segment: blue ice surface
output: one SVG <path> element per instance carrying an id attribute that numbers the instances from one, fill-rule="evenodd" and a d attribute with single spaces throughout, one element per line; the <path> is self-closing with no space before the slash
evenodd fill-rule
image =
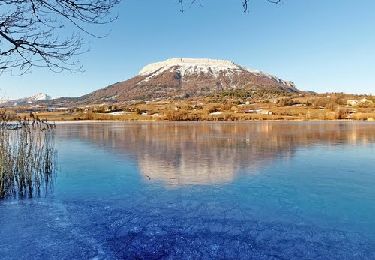
<path id="1" fill-rule="evenodd" d="M 180 165 L 187 162 L 182 159 L 192 148 L 196 154 L 201 152 L 187 144 L 177 158 L 171 159 L 162 144 L 157 143 L 157 148 L 165 152 L 152 158 L 144 157 L 145 150 L 140 148 L 141 154 L 133 153 L 138 146 L 123 150 L 116 147 L 121 142 L 138 143 L 142 140 L 122 140 L 111 135 L 102 142 L 97 142 L 78 135 L 66 137 L 64 131 L 57 136 L 60 169 L 51 192 L 44 197 L 21 200 L 6 200 L 0 203 L 0 259 L 375 259 L 375 145 L 371 142 L 358 143 L 339 142 L 335 144 L 320 142 L 298 145 L 292 149 L 281 150 L 275 156 L 261 164 L 244 160 L 237 161 L 242 165 L 232 172 L 217 160 L 211 160 L 216 154 L 216 145 L 219 152 L 223 149 L 221 141 L 205 150 L 200 159 L 194 157 L 187 168 Z M 249 146 L 237 147 L 232 151 L 242 156 L 250 151 Z M 261 157 L 268 157 L 268 151 L 259 153 Z M 169 147 L 173 154 L 180 152 Z M 196 172 L 186 173 L 192 167 Z M 221 133 L 213 138 L 223 138 Z M 154 152 L 149 145 L 145 149 Z M 259 152 L 260 147 L 251 152 Z"/>

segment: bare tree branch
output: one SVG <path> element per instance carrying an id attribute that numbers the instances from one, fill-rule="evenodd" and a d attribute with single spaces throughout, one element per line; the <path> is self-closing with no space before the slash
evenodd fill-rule
<path id="1" fill-rule="evenodd" d="M 245 13 L 246 12 L 248 11 L 248 7 L 249 7 L 250 0 L 243 0 L 242 5 Z M 282 1 L 280 0 L 264 0 L 270 3 L 277 4 L 278 4 Z"/>
<path id="2" fill-rule="evenodd" d="M 72 57 L 82 53 L 83 39 L 84 33 L 96 37 L 100 36 L 91 33 L 89 27 L 92 25 L 106 24 L 118 18 L 112 15 L 112 9 L 122 0 L 0 0 L 0 72 L 8 70 L 24 73 L 34 67 L 45 67 L 57 72 L 64 70 L 79 69 L 77 61 L 72 61 Z"/>
<path id="3" fill-rule="evenodd" d="M 180 11 L 183 12 L 184 12 L 184 3 L 188 2 L 191 6 L 192 5 L 196 4 L 201 1 L 199 0 L 178 0 L 179 3 L 181 7 Z M 249 5 L 252 0 L 240 0 L 242 1 L 242 5 L 244 12 L 247 12 L 249 8 Z M 277 4 L 281 3 L 282 0 L 262 0 L 273 4 Z"/>
<path id="4" fill-rule="evenodd" d="M 57 72 L 74 69 L 80 69 L 78 61 L 72 58 L 83 52 L 83 40 L 85 35 L 96 37 L 101 37 L 91 32 L 90 26 L 95 25 L 107 24 L 115 20 L 117 16 L 112 15 L 113 8 L 118 5 L 121 0 L 0 0 L 0 74 L 5 71 L 17 72 L 22 74 L 34 67 L 46 67 L 51 70 Z M 181 6 L 181 12 L 184 12 L 184 3 L 189 3 L 190 5 L 199 4 L 205 0 L 178 0 Z M 252 0 L 242 0 L 243 11 L 247 11 Z M 278 4 L 282 0 L 258 0 Z"/>

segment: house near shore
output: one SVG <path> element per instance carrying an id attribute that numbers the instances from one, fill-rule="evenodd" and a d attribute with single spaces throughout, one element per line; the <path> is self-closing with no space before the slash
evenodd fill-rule
<path id="1" fill-rule="evenodd" d="M 259 114 L 264 115 L 272 115 L 273 113 L 272 112 L 268 110 L 260 109 Z"/>
<path id="2" fill-rule="evenodd" d="M 249 110 L 245 110 L 244 113 L 252 114 L 256 114 L 259 110 L 251 109 L 247 109 Z"/>
<path id="3" fill-rule="evenodd" d="M 217 111 L 215 112 L 213 112 L 208 115 L 214 116 L 218 116 L 223 114 L 223 112 Z"/>
<path id="4" fill-rule="evenodd" d="M 47 111 L 50 112 L 67 112 L 71 110 L 70 108 L 66 107 L 47 107 Z"/>
<path id="5" fill-rule="evenodd" d="M 273 113 L 271 111 L 263 109 L 248 109 L 250 110 L 245 110 L 244 113 L 253 114 L 269 115 L 272 115 Z"/>

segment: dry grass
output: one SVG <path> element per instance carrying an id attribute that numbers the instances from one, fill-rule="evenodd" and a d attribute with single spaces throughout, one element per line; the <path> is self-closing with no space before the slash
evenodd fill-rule
<path id="1" fill-rule="evenodd" d="M 54 126 L 37 120 L 31 122 L 23 121 L 10 122 L 2 118 L 0 125 L 0 199 L 13 196 L 19 198 L 36 196 L 40 195 L 42 190 L 46 191 L 49 189 L 55 170 L 56 151 L 54 145 Z"/>
<path id="2" fill-rule="evenodd" d="M 363 120 L 374 121 L 375 117 L 375 113 L 372 113 L 360 112 L 353 115 L 353 117 L 354 120 Z"/>
<path id="3" fill-rule="evenodd" d="M 370 110 L 358 111 L 351 115 L 346 108 L 338 108 L 334 110 L 326 109 L 319 109 L 308 107 L 271 107 L 267 110 L 273 113 L 270 115 L 256 114 L 246 113 L 242 111 L 225 110 L 217 109 L 223 114 L 219 115 L 210 115 L 214 110 L 205 107 L 199 110 L 195 110 L 182 108 L 177 110 L 173 109 L 164 109 L 156 110 L 151 106 L 145 111 L 149 112 L 146 114 L 130 113 L 122 115 L 112 115 L 108 113 L 98 113 L 94 112 L 80 113 L 74 113 L 68 114 L 64 113 L 50 112 L 39 113 L 38 115 L 42 118 L 49 121 L 76 121 L 87 120 L 120 121 L 200 121 L 235 121 L 258 120 L 342 120 L 340 119 L 349 120 L 367 120 L 370 118 L 375 118 L 375 113 Z"/>
<path id="4" fill-rule="evenodd" d="M 344 94 L 340 93 L 327 93 L 325 94 L 300 94 L 284 96 L 280 96 L 276 98 L 253 97 L 243 98 L 235 98 L 226 96 L 220 97 L 208 97 L 174 100 L 148 101 L 136 103 L 118 103 L 110 105 L 93 105 L 82 107 L 72 107 L 65 110 L 67 111 L 49 112 L 45 112 L 47 108 L 38 111 L 38 117 L 52 121 L 102 120 L 123 121 L 158 121 L 162 120 L 173 121 L 231 121 L 254 120 L 368 120 L 374 118 L 375 108 L 375 97 L 373 96 Z M 20 115 L 27 118 L 30 108 L 25 107 L 13 109 Z M 359 103 L 355 106 L 348 105 L 346 101 L 355 99 L 359 102 L 364 99 L 369 100 L 364 103 Z M 269 111 L 271 115 L 266 115 L 262 112 L 251 113 L 250 110 L 257 111 Z M 124 114 L 114 114 L 110 112 L 121 112 Z M 220 112 L 221 114 L 209 115 L 215 112 Z"/>

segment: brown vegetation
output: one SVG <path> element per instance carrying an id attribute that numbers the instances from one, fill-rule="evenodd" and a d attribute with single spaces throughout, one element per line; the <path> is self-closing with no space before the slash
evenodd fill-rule
<path id="1" fill-rule="evenodd" d="M 37 112 L 29 107 L 18 107 L 12 110 L 19 115 L 28 118 L 31 110 L 40 118 L 56 121 L 99 120 L 142 121 L 158 121 L 162 120 L 173 121 L 233 121 L 256 120 L 365 120 L 372 121 L 375 117 L 375 96 L 360 96 L 337 93 L 329 94 L 316 94 L 306 93 L 300 94 L 259 92 L 251 97 L 225 92 L 223 93 L 203 98 L 172 99 L 132 102 L 110 103 L 98 105 L 90 105 L 82 107 L 73 107 L 60 110 L 49 111 L 49 107 L 39 107 Z"/>

